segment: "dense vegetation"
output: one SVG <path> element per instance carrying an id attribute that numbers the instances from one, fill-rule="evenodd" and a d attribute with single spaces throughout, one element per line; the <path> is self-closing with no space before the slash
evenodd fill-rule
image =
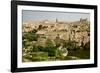
<path id="1" fill-rule="evenodd" d="M 46 39 L 46 41 L 45 46 L 38 45 L 38 43 L 34 44 L 30 44 L 30 42 L 34 41 L 38 41 L 38 38 L 41 38 L 36 34 L 34 34 L 38 31 L 36 30 L 31 31 L 33 32 L 23 33 L 22 39 L 23 39 L 22 45 L 23 43 L 23 61 L 45 61 L 50 60 L 48 61 L 53 60 L 66 60 L 81 59 L 89 59 L 90 57 L 90 42 L 89 42 L 85 44 L 81 44 L 81 46 L 79 46 L 78 47 L 77 42 L 69 40 L 69 41 L 58 42 L 59 38 L 58 39 L 54 41 L 56 43 L 54 44 L 52 40 L 48 39 Z M 58 49 L 61 45 L 63 50 L 63 48 L 66 48 L 67 52 L 68 50 L 68 54 L 67 56 L 63 56 L 62 53 L 63 53 L 62 51 Z M 41 27 L 40 25 L 39 30 Z M 25 51 L 26 50 L 28 51 Z"/>

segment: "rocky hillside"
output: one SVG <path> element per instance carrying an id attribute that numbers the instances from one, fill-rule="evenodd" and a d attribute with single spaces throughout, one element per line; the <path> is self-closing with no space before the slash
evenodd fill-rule
<path id="1" fill-rule="evenodd" d="M 55 22 L 51 22 L 47 20 L 43 21 L 44 22 L 32 23 L 24 23 L 23 26 L 23 30 L 22 28 L 23 33 L 28 32 L 30 32 L 34 30 L 37 30 L 36 34 L 40 36 L 38 37 L 41 37 L 41 40 L 43 36 L 44 37 L 47 39 L 51 39 L 52 40 L 56 39 L 56 37 L 58 37 L 63 40 L 73 40 L 79 43 L 77 44 L 80 45 L 81 45 L 82 41 L 84 44 L 87 43 L 90 39 L 90 25 L 89 21 L 86 20 L 88 19 L 80 19 L 79 21 L 73 22 L 68 23 L 70 22 L 58 22 L 60 21 Z"/>

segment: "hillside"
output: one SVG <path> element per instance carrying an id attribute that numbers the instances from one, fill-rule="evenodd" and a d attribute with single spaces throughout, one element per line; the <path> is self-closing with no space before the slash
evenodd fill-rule
<path id="1" fill-rule="evenodd" d="M 76 59 L 78 56 L 78 59 L 85 58 L 85 59 L 89 58 L 89 54 L 90 44 L 89 46 L 90 38 L 90 25 L 89 21 L 86 20 L 88 19 L 82 19 L 82 17 L 79 21 L 71 22 L 59 22 L 57 19 L 56 22 L 51 22 L 53 21 L 46 20 L 39 22 L 27 23 L 23 23 L 22 27 L 23 39 L 23 56 L 24 54 L 23 58 L 27 58 L 26 56 L 28 55 L 31 59 L 35 57 L 33 56 L 35 55 L 39 56 L 37 58 L 36 56 L 36 62 L 38 58 L 42 58 L 40 59 L 38 60 L 44 60 L 48 60 L 52 58 L 54 60 L 62 60 L 66 59 L 66 60 L 73 56 L 77 56 Z M 43 57 L 40 57 L 40 55 L 44 55 L 44 59 L 43 58 Z M 88 53 L 86 55 L 86 57 L 84 53 Z M 22 61 L 26 61 L 25 59 Z M 34 59 L 33 59 L 32 61 L 34 61 Z M 38 53 L 40 54 L 35 54 Z M 82 52 L 83 50 L 83 54 Z M 34 53 L 34 55 L 32 54 Z M 65 53 L 65 57 L 64 55 Z M 75 51 L 76 50 L 78 51 Z"/>

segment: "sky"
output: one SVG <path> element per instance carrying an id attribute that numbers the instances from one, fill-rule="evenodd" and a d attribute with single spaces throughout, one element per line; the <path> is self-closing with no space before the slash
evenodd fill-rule
<path id="1" fill-rule="evenodd" d="M 41 11 L 27 10 L 23 10 L 22 12 L 22 16 L 23 22 L 36 21 L 40 21 L 45 20 L 56 21 L 54 20 L 58 19 L 58 21 L 67 21 L 65 22 L 69 21 L 69 22 L 73 21 L 77 21 L 81 18 L 85 18 L 83 19 L 87 18 L 89 22 L 90 18 L 90 14 L 88 13 L 83 13 L 69 12 L 61 12 L 47 11 Z"/>

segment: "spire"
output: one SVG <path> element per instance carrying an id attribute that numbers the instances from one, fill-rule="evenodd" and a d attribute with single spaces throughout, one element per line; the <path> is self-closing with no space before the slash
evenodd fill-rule
<path id="1" fill-rule="evenodd" d="M 57 24 L 58 20 L 56 17 L 56 22 Z"/>

